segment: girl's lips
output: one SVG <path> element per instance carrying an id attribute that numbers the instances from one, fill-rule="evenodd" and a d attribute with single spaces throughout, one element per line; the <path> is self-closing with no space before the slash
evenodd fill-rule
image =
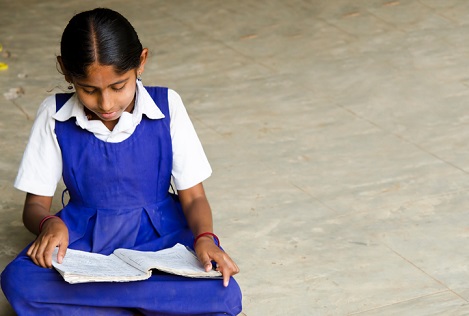
<path id="1" fill-rule="evenodd" d="M 112 119 L 116 114 L 116 112 L 111 112 L 109 113 L 100 113 L 100 116 L 105 119 Z"/>

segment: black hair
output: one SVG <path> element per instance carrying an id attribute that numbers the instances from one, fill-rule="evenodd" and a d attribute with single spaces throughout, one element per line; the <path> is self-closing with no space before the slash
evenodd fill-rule
<path id="1" fill-rule="evenodd" d="M 124 73 L 132 69 L 138 68 L 140 64 L 140 58 L 143 48 L 141 43 L 135 30 L 128 20 L 119 13 L 110 9 L 102 8 L 97 8 L 92 10 L 79 13 L 70 20 L 62 35 L 61 42 L 61 58 L 65 74 L 75 78 L 83 78 L 87 76 L 87 67 L 96 62 L 101 65 L 109 65 L 114 66 L 116 73 Z"/>

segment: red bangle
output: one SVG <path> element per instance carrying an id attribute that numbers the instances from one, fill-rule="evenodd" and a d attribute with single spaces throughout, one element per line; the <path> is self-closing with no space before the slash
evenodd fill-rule
<path id="1" fill-rule="evenodd" d="M 41 221 L 39 225 L 39 232 L 42 232 L 42 230 L 44 223 L 48 220 L 52 218 L 60 218 L 57 216 L 53 215 L 49 215 L 45 217 L 41 220 Z"/>
<path id="2" fill-rule="evenodd" d="M 220 243 L 219 238 L 213 233 L 209 232 L 205 232 L 200 234 L 195 237 L 193 245 L 195 249 L 195 246 L 199 238 L 206 236 L 212 236 L 214 239 L 215 244 L 219 247 L 220 247 Z"/>

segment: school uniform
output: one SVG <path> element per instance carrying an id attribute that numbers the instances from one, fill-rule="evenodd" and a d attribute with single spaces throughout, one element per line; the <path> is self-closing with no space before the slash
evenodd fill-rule
<path id="1" fill-rule="evenodd" d="M 210 167 L 190 121 L 181 102 L 175 105 L 171 100 L 181 100 L 174 91 L 158 87 L 144 88 L 138 81 L 136 103 L 133 113 L 124 113 L 113 131 L 106 132 L 100 121 L 87 121 L 75 95 L 61 94 L 47 100 L 40 110 L 32 134 L 36 135 L 42 129 L 42 138 L 49 138 L 45 143 L 32 137 L 25 153 L 15 186 L 30 193 L 51 196 L 58 180 L 57 163 L 70 197 L 68 204 L 57 214 L 69 228 L 69 248 L 107 254 L 118 248 L 154 251 L 170 247 L 177 243 L 192 246 L 193 237 L 184 217 L 179 201 L 168 192 L 172 175 L 177 189 L 186 189 L 202 181 L 212 173 Z M 241 312 L 241 291 L 233 277 L 228 287 L 224 288 L 221 280 L 191 279 L 157 272 L 149 280 L 123 283 L 99 283 L 67 284 L 55 270 L 42 268 L 34 264 L 26 254 L 27 248 L 2 272 L 1 280 L 4 293 L 18 315 L 132 315 L 135 309 L 146 315 L 236 315 Z M 47 160 L 44 172 L 39 163 L 30 160 L 41 145 L 51 149 L 52 157 L 40 157 L 39 160 Z M 195 165 L 199 165 L 195 171 L 189 172 Z M 43 172 L 44 178 L 36 178 Z"/>

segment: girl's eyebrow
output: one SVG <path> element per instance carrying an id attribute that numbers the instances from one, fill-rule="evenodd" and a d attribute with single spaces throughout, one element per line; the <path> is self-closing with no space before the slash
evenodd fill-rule
<path id="1" fill-rule="evenodd" d="M 126 78 L 110 84 L 110 85 L 107 86 L 110 87 L 111 87 L 111 86 L 127 82 L 129 79 L 130 78 Z M 81 83 L 78 81 L 75 83 L 78 84 L 80 86 L 90 88 L 97 88 L 97 87 L 83 83 Z"/>

